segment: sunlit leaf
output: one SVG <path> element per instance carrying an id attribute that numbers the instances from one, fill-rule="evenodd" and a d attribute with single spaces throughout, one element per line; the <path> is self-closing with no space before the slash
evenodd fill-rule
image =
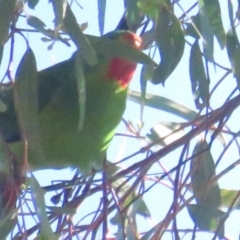
<path id="1" fill-rule="evenodd" d="M 171 113 L 178 116 L 190 121 L 195 119 L 197 117 L 197 113 L 194 111 L 182 105 L 167 98 L 152 94 L 147 93 L 144 100 L 144 106 L 148 106 L 155 109 L 162 110 L 166 112 Z M 142 97 L 140 92 L 134 91 L 129 91 L 128 94 L 128 99 L 137 103 L 141 104 L 142 102 Z"/>
<path id="2" fill-rule="evenodd" d="M 222 189 L 221 190 L 221 196 L 222 202 L 222 206 L 228 208 L 232 205 L 233 201 L 239 192 L 238 190 Z M 234 209 L 238 209 L 239 211 L 240 207 L 240 200 L 239 198 L 234 206 Z"/>

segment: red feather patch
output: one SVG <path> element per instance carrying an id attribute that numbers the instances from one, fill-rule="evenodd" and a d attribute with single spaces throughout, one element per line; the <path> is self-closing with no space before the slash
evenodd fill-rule
<path id="1" fill-rule="evenodd" d="M 120 58 L 113 58 L 110 63 L 109 66 L 107 76 L 108 80 L 109 79 L 117 80 L 123 89 L 124 88 L 128 87 L 129 84 L 135 72 L 137 64 L 126 59 Z M 136 49 L 141 49 L 142 41 L 140 37 L 133 33 L 129 32 L 128 32 L 123 35 L 122 41 L 128 45 Z"/>
<path id="2" fill-rule="evenodd" d="M 136 69 L 137 64 L 124 59 L 118 58 L 114 58 L 110 63 L 109 70 L 107 75 L 109 79 L 114 79 L 118 81 L 121 86 L 121 87 L 126 88 L 129 84 L 131 80 Z"/>

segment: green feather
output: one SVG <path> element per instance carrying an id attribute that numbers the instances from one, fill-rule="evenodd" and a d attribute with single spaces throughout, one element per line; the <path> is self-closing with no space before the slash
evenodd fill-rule
<path id="1" fill-rule="evenodd" d="M 60 169 L 66 167 L 78 167 L 84 172 L 89 172 L 92 166 L 100 168 L 107 149 L 124 112 L 126 103 L 127 89 L 120 86 L 118 82 L 110 79 L 106 79 L 107 73 L 107 69 L 111 59 L 103 56 L 99 56 L 99 63 L 94 66 L 89 66 L 83 63 L 83 71 L 85 79 L 86 90 L 85 115 L 81 130 L 79 128 L 80 110 L 78 89 L 75 65 L 76 53 L 68 60 L 39 72 L 38 75 L 39 80 L 38 85 L 39 125 L 40 143 L 41 154 L 33 149 L 28 148 L 27 159 L 29 164 L 32 169 L 40 169 L 49 168 Z M 5 112 L 0 112 L 0 132 L 5 140 L 8 144 L 9 148 L 20 162 L 23 158 L 23 145 L 14 106 L 14 100 L 12 88 L 5 88 L 0 91 L 0 98 L 8 107 Z"/>

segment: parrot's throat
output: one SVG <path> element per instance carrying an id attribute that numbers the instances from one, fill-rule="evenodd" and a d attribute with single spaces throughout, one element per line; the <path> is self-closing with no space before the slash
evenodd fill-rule
<path id="1" fill-rule="evenodd" d="M 129 61 L 125 59 L 119 58 L 115 58 L 113 59 L 112 59 L 109 66 L 107 75 L 107 79 L 114 80 L 118 82 L 122 88 L 127 88 L 131 80 L 136 69 L 137 64 Z"/>

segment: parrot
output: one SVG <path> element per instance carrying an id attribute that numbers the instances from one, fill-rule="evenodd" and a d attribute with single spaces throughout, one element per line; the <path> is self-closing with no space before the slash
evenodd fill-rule
<path id="1" fill-rule="evenodd" d="M 79 116 L 80 106 L 76 75 L 76 51 L 70 59 L 61 62 L 38 72 L 37 93 L 38 107 L 37 116 L 38 120 L 41 157 L 39 156 L 39 152 L 31 148 L 27 148 L 27 160 L 30 170 L 74 168 L 78 168 L 83 173 L 89 173 L 92 168 L 99 168 L 102 164 L 103 160 L 106 156 L 106 152 L 125 111 L 127 94 L 129 84 L 137 67 L 137 63 L 125 58 L 112 56 L 104 56 L 98 53 L 98 63 L 92 66 L 83 61 L 82 67 L 85 80 L 85 115 L 82 127 L 79 130 Z M 23 138 L 16 109 L 13 89 L 15 82 L 8 88 L 0 90 L 0 101 L 6 105 L 6 110 L 0 112 L 0 133 L 5 141 L 12 156 L 19 161 L 23 161 L 24 149 Z M 142 47 L 142 38 L 133 32 L 120 30 L 108 33 L 101 38 L 109 38 L 110 40 L 120 42 L 137 50 L 141 51 Z"/>

